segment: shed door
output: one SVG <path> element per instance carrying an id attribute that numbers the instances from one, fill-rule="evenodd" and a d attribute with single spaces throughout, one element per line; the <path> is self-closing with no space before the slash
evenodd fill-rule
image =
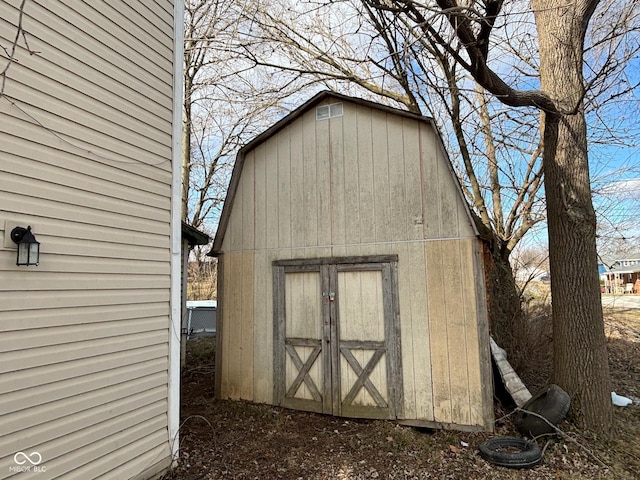
<path id="1" fill-rule="evenodd" d="M 276 264 L 274 273 L 276 301 L 275 327 L 275 391 L 276 403 L 287 407 L 351 417 L 372 418 L 396 418 L 402 390 L 399 356 L 399 337 L 393 268 L 391 263 L 355 262 L 351 258 L 349 263 L 289 265 Z"/>

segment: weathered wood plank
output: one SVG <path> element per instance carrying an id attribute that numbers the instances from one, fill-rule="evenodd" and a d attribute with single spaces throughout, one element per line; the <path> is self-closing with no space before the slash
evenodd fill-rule
<path id="1" fill-rule="evenodd" d="M 411 283 L 411 272 L 413 268 L 419 268 L 419 260 L 414 259 L 409 253 L 411 244 L 398 244 L 399 260 L 397 264 L 398 285 L 403 287 L 398 289 L 398 297 L 399 309 L 402 313 L 397 320 L 400 324 L 399 333 L 401 337 L 402 348 L 397 352 L 403 368 L 403 375 L 401 379 L 404 389 L 404 395 L 402 406 L 405 418 L 416 418 L 416 409 L 415 378 L 418 365 L 414 365 L 415 350 L 413 337 L 415 325 L 420 317 L 419 313 L 413 311 L 412 299 L 414 287 Z M 418 250 L 422 250 L 422 257 L 424 257 L 423 245 L 419 244 Z M 422 312 L 426 318 L 426 305 Z M 423 287 L 427 280 L 424 279 Z M 415 341 L 420 345 L 419 341 Z"/>
<path id="2" fill-rule="evenodd" d="M 440 185 L 439 190 L 440 226 L 441 238 L 459 238 L 459 205 L 462 200 L 459 195 L 455 181 L 451 174 L 450 168 L 445 153 L 440 146 L 440 142 L 434 132 L 433 136 L 436 149 L 436 160 L 439 164 L 437 181 Z"/>
<path id="3" fill-rule="evenodd" d="M 265 203 L 266 243 L 266 248 L 277 248 L 280 246 L 279 239 L 279 226 L 280 222 L 279 215 L 279 195 L 278 188 L 279 184 L 277 152 L 278 153 L 276 138 L 268 138 L 264 144 L 265 152 L 265 161 L 266 182 L 265 189 L 266 199 Z M 234 204 L 234 211 L 237 209 Z"/>
<path id="4" fill-rule="evenodd" d="M 255 183 L 255 158 L 251 158 L 251 162 L 246 162 L 243 171 L 240 184 L 240 190 L 242 194 L 241 209 L 242 207 L 242 241 L 241 245 L 244 250 L 253 250 L 255 247 L 255 231 L 254 227 L 255 211 L 255 201 L 254 197 Z M 240 208 L 238 205 L 236 208 Z"/>
<path id="5" fill-rule="evenodd" d="M 308 212 L 305 211 L 304 172 L 306 159 L 303 155 L 303 127 L 302 122 L 295 122 L 289 127 L 290 135 L 290 167 L 291 215 L 290 219 L 291 223 L 291 246 L 296 247 L 300 247 L 305 246 L 306 224 L 308 221 Z"/>
<path id="6" fill-rule="evenodd" d="M 383 289 L 385 309 L 385 334 L 388 340 L 387 369 L 388 384 L 391 388 L 391 397 L 390 401 L 391 407 L 391 414 L 398 418 L 404 417 L 404 372 L 402 360 L 402 341 L 400 315 L 398 262 L 392 262 L 384 266 L 383 275 Z M 389 313 L 386 306 L 389 305 L 391 317 L 388 317 Z"/>
<path id="7" fill-rule="evenodd" d="M 279 132 L 276 136 L 277 146 L 277 172 L 278 181 L 277 185 L 278 199 L 278 228 L 279 236 L 278 247 L 285 248 L 291 247 L 291 211 L 292 207 L 291 202 L 291 160 L 290 137 L 290 126 Z"/>
<path id="8" fill-rule="evenodd" d="M 255 255 L 254 280 L 255 284 L 254 305 L 254 343 L 254 363 L 255 367 L 253 372 L 254 392 L 254 399 L 258 402 L 273 402 L 273 357 L 274 349 L 273 320 L 272 273 L 271 263 L 265 250 L 256 250 Z"/>
<path id="9" fill-rule="evenodd" d="M 318 182 L 317 169 L 317 154 L 315 146 L 316 140 L 316 130 L 315 111 L 310 111 L 302 117 L 302 135 L 303 149 L 302 153 L 303 173 L 303 209 L 305 216 L 304 223 L 296 227 L 302 230 L 304 237 L 304 246 L 315 246 L 319 245 L 318 230 L 318 217 L 319 213 L 318 194 L 318 188 L 326 186 Z"/>
<path id="10" fill-rule="evenodd" d="M 386 349 L 386 343 L 384 339 L 382 340 L 341 340 L 341 346 L 351 349 L 366 349 L 371 350 Z"/>
<path id="11" fill-rule="evenodd" d="M 345 210 L 345 163 L 344 144 L 346 140 L 344 136 L 343 127 L 343 117 L 329 119 L 329 153 L 331 173 L 330 177 L 331 189 L 330 207 L 331 209 L 331 245 L 343 245 L 345 242 L 346 218 L 347 214 Z"/>
<path id="12" fill-rule="evenodd" d="M 323 413 L 328 414 L 339 415 L 339 410 L 334 410 L 334 378 L 337 377 L 335 357 L 335 328 L 332 328 L 336 313 L 335 305 L 335 301 L 331 301 L 328 292 L 335 292 L 335 281 L 332 282 L 329 268 L 325 267 L 320 269 L 320 284 L 323 294 L 321 299 L 322 333 L 323 346 L 322 359 L 323 380 L 324 390 Z"/>
<path id="13" fill-rule="evenodd" d="M 268 175 L 266 169 L 267 163 L 266 156 L 266 149 L 263 144 L 253 150 L 253 159 L 255 184 L 254 213 L 255 234 L 254 232 L 256 250 L 264 249 L 267 245 L 267 233 L 268 229 L 267 222 L 267 189 L 269 188 Z"/>
<path id="14" fill-rule="evenodd" d="M 302 258 L 300 259 L 283 259 L 274 261 L 273 264 L 279 266 L 293 266 L 297 267 L 305 265 L 313 266 L 316 265 L 339 265 L 340 270 L 349 270 L 353 268 L 348 265 L 356 265 L 374 263 L 398 262 L 398 255 L 392 254 L 390 255 L 373 255 L 357 256 L 335 257 Z M 372 267 L 379 270 L 379 267 Z"/>
<path id="15" fill-rule="evenodd" d="M 284 348 L 286 332 L 285 274 L 284 267 L 274 265 L 273 270 L 272 290 L 273 294 L 273 335 L 274 341 L 273 362 L 274 378 L 273 389 L 274 401 L 276 405 L 282 405 L 285 395 L 285 352 Z"/>
<path id="16" fill-rule="evenodd" d="M 426 238 L 425 229 L 425 217 L 423 211 L 424 202 L 423 197 L 424 196 L 423 169 L 421 152 L 420 135 L 420 123 L 406 118 L 403 122 L 403 127 L 402 138 L 404 146 L 404 176 L 405 208 L 403 215 L 406 224 L 407 240 L 421 240 Z"/>
<path id="17" fill-rule="evenodd" d="M 404 370 L 405 378 L 412 377 L 416 409 L 415 416 L 420 419 L 433 420 L 433 396 L 432 377 L 430 327 L 431 311 L 428 299 L 435 302 L 441 302 L 436 296 L 436 292 L 428 292 L 427 265 L 425 254 L 425 246 L 421 243 L 411 243 L 407 245 L 408 257 L 407 261 L 401 258 L 398 264 L 400 269 L 404 262 L 409 271 L 407 280 L 400 289 L 400 295 L 404 293 L 409 296 L 408 302 L 410 306 L 411 335 L 408 339 L 403 326 L 403 364 L 408 355 L 407 348 L 412 352 L 413 371 Z M 404 319 L 406 310 L 403 303 L 403 317 Z M 405 390 L 409 393 L 409 387 Z"/>
<path id="18" fill-rule="evenodd" d="M 372 118 L 371 109 L 366 107 L 358 106 L 357 111 L 358 150 L 357 163 L 359 191 L 359 218 L 360 242 L 371 242 L 375 241 L 375 234 L 376 216 L 374 194 L 373 143 Z"/>
<path id="19" fill-rule="evenodd" d="M 472 261 L 472 273 L 474 280 L 474 296 L 475 304 L 470 306 L 476 313 L 477 337 L 469 339 L 469 343 L 477 341 L 479 370 L 480 374 L 478 379 L 480 390 L 478 401 L 472 405 L 471 419 L 473 423 L 484 425 L 486 431 L 493 431 L 494 425 L 493 394 L 493 380 L 491 358 L 491 351 L 489 339 L 489 327 L 487 313 L 485 282 L 481 241 L 474 238 L 466 241 L 470 246 Z"/>
<path id="20" fill-rule="evenodd" d="M 476 240 L 461 240 L 457 242 L 459 251 L 461 280 L 465 286 L 461 291 L 462 295 L 461 308 L 464 314 L 465 324 L 464 329 L 467 360 L 467 378 L 469 394 L 469 414 L 467 423 L 471 424 L 478 423 L 483 423 L 486 419 L 482 417 L 484 399 L 483 394 L 482 377 L 480 361 L 477 302 L 475 289 L 475 277 L 473 244 Z"/>
<path id="21" fill-rule="evenodd" d="M 230 214 L 226 237 L 228 237 L 229 243 L 228 243 L 231 247 L 230 251 L 239 251 L 242 247 L 243 236 L 242 233 L 243 223 L 242 218 L 244 194 L 243 196 L 241 182 L 239 182 L 235 197 L 234 198 L 234 207 Z M 247 156 L 251 159 L 251 155 Z"/>
<path id="22" fill-rule="evenodd" d="M 380 242 L 387 242 L 394 239 L 394 233 L 391 227 L 392 219 L 391 220 L 389 173 L 389 159 L 388 155 L 389 149 L 387 127 L 387 114 L 377 111 L 372 111 L 373 179 L 374 216 L 373 220 L 375 227 L 375 241 Z"/>
<path id="23" fill-rule="evenodd" d="M 448 335 L 446 309 L 448 305 L 446 292 L 444 286 L 444 278 L 448 272 L 443 268 L 443 258 L 447 253 L 443 247 L 442 242 L 426 242 L 425 247 L 425 253 L 427 268 L 428 311 L 430 323 L 429 335 L 431 350 L 432 379 L 434 420 L 439 422 L 452 423 L 450 370 L 448 350 Z"/>
<path id="24" fill-rule="evenodd" d="M 241 263 L 239 267 L 240 271 L 241 279 L 240 317 L 238 318 L 241 328 L 240 333 L 241 337 L 240 342 L 241 376 L 239 380 L 241 398 L 250 400 L 254 400 L 254 390 L 253 377 L 255 365 L 254 347 L 254 252 L 243 252 L 240 259 Z"/>
<path id="25" fill-rule="evenodd" d="M 424 217 L 425 227 L 425 238 L 432 239 L 442 238 L 441 229 L 440 189 L 442 186 L 439 180 L 439 167 L 437 147 L 435 135 L 431 128 L 421 123 L 420 128 L 420 141 L 422 162 L 423 188 L 423 205 L 422 209 Z"/>
<path id="26" fill-rule="evenodd" d="M 333 213 L 331 207 L 331 178 L 332 164 L 330 156 L 329 124 L 328 120 L 315 121 L 316 135 L 316 141 L 315 145 L 316 153 L 316 171 L 317 195 L 318 203 L 317 208 L 318 216 L 317 245 L 323 246 L 331 244 L 332 236 L 332 217 Z"/>
<path id="27" fill-rule="evenodd" d="M 323 302 L 328 306 L 328 314 L 325 326 L 329 333 L 329 357 L 327 360 L 326 368 L 330 369 L 331 381 L 330 379 L 331 390 L 330 394 L 331 404 L 331 413 L 334 415 L 342 415 L 342 409 L 341 394 L 342 388 L 341 383 L 342 381 L 341 362 L 339 350 L 339 343 L 340 339 L 338 321 L 339 309 L 340 301 L 338 287 L 338 278 L 334 265 L 321 269 L 326 278 L 326 282 L 322 284 L 328 287 L 322 291 L 326 293 L 323 297 Z"/>
<path id="28" fill-rule="evenodd" d="M 442 259 L 445 273 L 444 282 L 447 329 L 447 339 L 449 358 L 449 376 L 451 396 L 452 418 L 452 423 L 469 424 L 470 420 L 469 364 L 467 338 L 467 329 L 470 315 L 475 322 L 475 314 L 465 311 L 464 297 L 463 293 L 470 278 L 462 278 L 462 261 L 460 257 L 459 241 L 453 240 L 441 241 L 445 253 Z"/>
<path id="29" fill-rule="evenodd" d="M 224 327 L 226 331 L 223 348 L 226 353 L 226 360 L 223 364 L 222 393 L 223 398 L 239 399 L 241 394 L 241 388 L 238 382 L 243 373 L 241 368 L 242 362 L 241 350 L 242 334 L 242 312 L 241 308 L 242 302 L 242 254 L 235 252 L 225 253 L 225 283 L 224 290 L 225 294 L 224 303 Z"/>
<path id="30" fill-rule="evenodd" d="M 387 131 L 388 180 L 389 196 L 388 198 L 390 215 L 388 227 L 392 233 L 390 238 L 396 241 L 404 241 L 408 239 L 407 205 L 406 190 L 405 167 L 405 145 L 402 140 L 403 136 L 403 118 L 389 115 L 386 117 Z"/>
<path id="31" fill-rule="evenodd" d="M 360 242 L 360 203 L 359 164 L 358 160 L 359 152 L 358 129 L 358 113 L 356 105 L 345 104 L 344 109 L 343 131 L 344 145 L 344 171 L 343 175 L 344 181 L 345 236 L 344 241 L 347 244 L 356 244 Z M 345 251 L 339 254 L 346 254 Z"/>

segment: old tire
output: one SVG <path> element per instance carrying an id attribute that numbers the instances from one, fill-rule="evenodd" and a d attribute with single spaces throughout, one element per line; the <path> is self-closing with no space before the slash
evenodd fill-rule
<path id="1" fill-rule="evenodd" d="M 487 440 L 479 445 L 479 449 L 481 457 L 493 464 L 500 466 L 511 468 L 529 468 L 539 464 L 543 456 L 539 447 L 535 442 L 513 437 L 499 437 Z"/>
<path id="2" fill-rule="evenodd" d="M 543 417 L 550 423 L 555 426 L 566 416 L 570 407 L 570 397 L 563 389 L 556 385 L 552 384 L 530 399 L 521 409 L 534 413 Z M 517 415 L 515 419 L 515 425 L 517 430 L 524 435 L 534 437 L 546 434 L 555 433 L 555 429 L 541 418 L 521 410 Z"/>

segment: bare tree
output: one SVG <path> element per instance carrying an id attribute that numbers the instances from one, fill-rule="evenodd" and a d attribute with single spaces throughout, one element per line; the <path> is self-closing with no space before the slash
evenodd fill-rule
<path id="1" fill-rule="evenodd" d="M 21 43 L 31 56 L 32 55 L 39 53 L 31 49 L 28 42 L 27 35 L 23 27 L 24 12 L 27 0 L 21 0 L 17 10 L 17 19 L 15 35 L 10 44 L 5 46 L 0 44 L 0 93 L 0 97 L 4 96 L 8 77 L 7 75 L 9 70 L 13 64 L 19 61 L 16 56 L 18 48 Z"/>
<path id="2" fill-rule="evenodd" d="M 513 353 L 518 351 L 517 342 L 524 338 L 515 327 L 521 317 L 520 298 L 509 263 L 510 252 L 531 227 L 544 219 L 543 204 L 539 201 L 542 182 L 541 153 L 537 110 L 531 109 L 524 114 L 514 115 L 477 85 L 468 73 L 458 65 L 455 56 L 416 35 L 412 24 L 402 17 L 365 2 L 346 0 L 324 5 L 313 3 L 298 3 L 295 8 L 286 1 L 269 0 L 252 4 L 253 8 L 245 13 L 253 27 L 238 38 L 237 51 L 255 65 L 318 79 L 329 88 L 370 98 L 431 116 L 443 132 L 457 172 L 476 217 L 478 226 L 494 260 L 489 273 L 492 279 L 490 300 L 492 327 L 500 342 Z M 518 69 L 534 71 L 524 55 Z"/>
<path id="3" fill-rule="evenodd" d="M 588 26 L 599 0 L 579 0 L 563 4 L 550 0 L 531 0 L 539 48 L 539 88 L 521 89 L 506 82 L 500 72 L 490 64 L 489 54 L 494 28 L 500 27 L 503 1 L 461 2 L 454 0 L 439 0 L 425 4 L 408 0 L 379 3 L 373 0 L 374 6 L 404 17 L 415 24 L 416 30 L 438 48 L 451 53 L 459 64 L 481 85 L 503 103 L 512 107 L 535 107 L 543 113 L 543 155 L 552 280 L 554 343 L 554 381 L 570 392 L 573 402 L 573 415 L 579 425 L 607 434 L 612 426 L 609 373 L 597 271 L 596 238 L 596 218 L 591 199 L 584 100 L 587 85 L 583 76 L 584 41 Z"/>
<path id="4" fill-rule="evenodd" d="M 184 81 L 185 87 L 182 167 L 182 218 L 196 228 L 214 230 L 233 164 L 233 156 L 239 147 L 283 114 L 283 101 L 300 87 L 289 78 L 275 77 L 273 71 L 252 69 L 253 65 L 234 53 L 231 47 L 242 30 L 250 28 L 243 6 L 231 0 L 187 0 L 185 12 L 185 26 Z"/>
<path id="5" fill-rule="evenodd" d="M 508 256 L 527 231 L 544 217 L 541 189 L 543 169 L 551 169 L 551 179 L 546 179 L 550 232 L 553 244 L 552 263 L 557 324 L 573 318 L 556 331 L 556 380 L 572 394 L 578 422 L 603 431 L 611 420 L 610 411 L 605 405 L 608 377 L 604 368 L 597 369 L 596 363 L 606 365 L 601 316 L 594 291 L 595 217 L 591 204 L 586 146 L 585 112 L 590 107 L 597 119 L 604 95 L 622 98 L 636 87 L 630 82 L 612 89 L 606 80 L 624 72 L 622 60 L 634 50 L 624 51 L 636 2 L 627 6 L 619 0 L 582 1 L 561 7 L 551 2 L 525 2 L 432 0 L 428 1 L 356 0 L 297 4 L 284 0 L 263 0 L 245 4 L 234 11 L 233 35 L 218 44 L 231 58 L 244 60 L 240 85 L 248 79 L 247 69 L 270 76 L 265 84 L 315 88 L 319 85 L 370 97 L 420 113 L 429 113 L 444 129 L 460 177 L 483 232 L 505 282 L 493 282 L 495 297 L 517 307 Z M 584 336 L 596 360 L 580 373 L 576 368 L 586 357 L 565 358 L 575 350 L 574 336 Z M 602 3 L 597 23 L 615 26 L 595 33 L 585 49 L 585 35 L 596 6 Z M 565 38 L 554 37 L 555 32 L 542 23 L 562 17 L 575 31 L 559 30 Z M 496 330 L 503 332 L 517 311 L 497 308 L 492 315 L 504 323 Z M 584 50 L 598 60 L 587 63 L 592 68 L 587 82 L 582 76 Z M 575 297 L 575 289 L 585 297 L 577 311 L 562 305 Z M 563 239 L 563 226 L 580 231 Z M 586 393 L 579 385 L 598 385 Z M 615 131 L 602 128 L 600 139 Z M 562 72 L 554 72 L 551 64 L 562 65 Z M 554 53 L 553 41 L 563 44 Z M 576 136 L 568 139 L 567 125 Z M 211 77 L 219 86 L 221 77 Z M 563 77 L 571 71 L 571 82 Z M 542 122 L 544 137 L 538 136 Z M 281 90 L 277 85 L 266 91 Z M 583 256 L 588 260 L 579 268 Z M 592 375 L 586 384 L 584 375 Z"/>
<path id="6" fill-rule="evenodd" d="M 544 167 L 554 292 L 555 328 L 555 378 L 574 398 L 574 415 L 580 424 L 605 432 L 611 421 L 608 374 L 597 275 L 595 247 L 595 214 L 591 201 L 585 114 L 590 108 L 596 118 L 608 104 L 601 103 L 606 96 L 622 98 L 636 87 L 631 81 L 612 89 L 609 80 L 624 73 L 624 61 L 638 49 L 625 43 L 637 17 L 637 2 L 582 0 L 560 4 L 550 1 L 517 1 L 391 0 L 334 1 L 329 7 L 309 2 L 304 12 L 289 2 L 270 1 L 253 3 L 251 29 L 243 32 L 238 52 L 257 65 L 322 79 L 327 86 L 377 96 L 382 102 L 400 104 L 412 112 L 427 112 L 450 127 L 450 151 L 459 153 L 458 173 L 495 257 L 505 259 L 524 234 L 543 217 L 540 191 Z M 585 49 L 587 29 L 598 4 L 597 25 L 608 25 L 593 29 Z M 585 50 L 590 56 L 587 81 L 583 76 Z M 600 139 L 617 130 L 600 129 Z M 540 123 L 544 136 L 538 137 Z M 502 262 L 509 275 L 508 262 Z"/>

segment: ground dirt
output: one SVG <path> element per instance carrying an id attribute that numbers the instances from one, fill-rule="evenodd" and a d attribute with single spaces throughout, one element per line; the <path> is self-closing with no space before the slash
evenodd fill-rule
<path id="1" fill-rule="evenodd" d="M 484 440 L 497 436 L 519 436 L 512 425 L 513 407 L 496 399 L 495 408 L 496 425 L 494 434 L 419 429 L 397 425 L 391 421 L 355 420 L 302 412 L 244 402 L 214 400 L 213 386 L 214 362 L 214 342 L 209 339 L 189 340 L 187 362 L 182 381 L 182 424 L 180 430 L 180 458 L 177 466 L 163 480 L 246 479 L 519 479 L 637 479 L 640 471 L 640 407 L 636 405 L 615 409 L 616 431 L 612 439 L 600 439 L 579 431 L 566 421 L 559 425 L 567 435 L 563 438 L 539 439 L 538 443 L 543 450 L 543 462 L 534 468 L 517 470 L 494 466 L 478 456 L 478 447 Z M 636 398 L 640 397 L 640 309 L 620 310 L 605 309 L 613 388 L 619 394 Z M 534 393 L 549 377 L 549 356 L 536 351 L 537 356 L 523 375 Z M 540 315 L 537 321 L 545 321 L 545 315 Z"/>

